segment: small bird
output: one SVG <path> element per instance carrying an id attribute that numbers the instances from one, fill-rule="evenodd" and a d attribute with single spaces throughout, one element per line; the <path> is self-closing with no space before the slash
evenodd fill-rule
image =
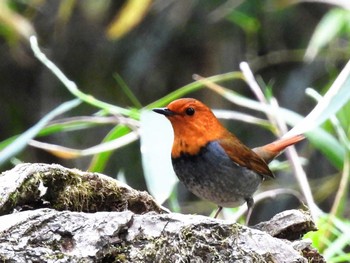
<path id="1" fill-rule="evenodd" d="M 288 138 L 278 140 L 266 145 L 252 149 L 248 148 L 233 134 L 224 127 L 215 116 L 209 107 L 194 98 L 182 98 L 172 102 L 165 108 L 154 108 L 154 112 L 164 115 L 171 122 L 174 132 L 174 140 L 171 153 L 172 165 L 177 176 L 187 189 L 199 197 L 212 202 L 218 205 L 218 209 L 214 217 L 218 216 L 223 207 L 236 207 L 246 202 L 248 207 L 247 222 L 248 222 L 254 203 L 252 196 L 264 179 L 275 178 L 267 164 L 277 156 L 287 147 L 304 139 L 304 135 L 298 135 Z"/>

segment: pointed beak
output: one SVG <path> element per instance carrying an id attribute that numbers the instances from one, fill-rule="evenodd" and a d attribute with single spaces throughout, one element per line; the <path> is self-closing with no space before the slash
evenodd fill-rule
<path id="1" fill-rule="evenodd" d="M 175 115 L 175 112 L 172 111 L 167 108 L 156 108 L 152 110 L 155 112 L 161 114 L 165 116 L 171 116 Z"/>

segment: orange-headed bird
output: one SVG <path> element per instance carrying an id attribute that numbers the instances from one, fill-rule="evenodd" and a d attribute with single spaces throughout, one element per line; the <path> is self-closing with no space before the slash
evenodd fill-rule
<path id="1" fill-rule="evenodd" d="M 215 215 L 216 218 L 223 207 L 235 207 L 247 202 L 248 210 L 247 220 L 248 220 L 254 203 L 252 196 L 262 181 L 267 178 L 273 178 L 274 176 L 267 164 L 284 150 L 288 146 L 292 145 L 304 139 L 304 135 L 299 135 L 285 139 L 281 139 L 266 145 L 252 149 L 252 150 L 243 144 L 235 135 L 231 133 L 221 124 L 208 107 L 199 101 L 191 98 L 184 98 L 173 101 L 165 108 L 157 108 L 152 111 L 161 114 L 167 117 L 171 123 L 174 131 L 174 140 L 171 155 L 173 167 L 176 174 L 180 181 L 192 192 L 199 197 L 210 201 L 218 205 L 219 208 Z"/>

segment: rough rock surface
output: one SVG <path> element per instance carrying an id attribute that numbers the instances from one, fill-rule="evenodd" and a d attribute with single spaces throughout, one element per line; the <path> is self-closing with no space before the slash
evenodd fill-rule
<path id="1" fill-rule="evenodd" d="M 22 164 L 0 175 L 0 249 L 0 259 L 4 262 L 309 262 L 324 262 L 322 257 L 317 252 L 309 253 L 312 249 L 308 242 L 296 239 L 309 231 L 316 229 L 308 213 L 295 210 L 286 211 L 269 221 L 258 225 L 254 228 L 246 227 L 236 223 L 195 215 L 186 215 L 171 213 L 156 203 L 147 193 L 137 191 L 106 176 L 94 173 L 82 172 L 75 169 L 68 169 L 58 165 L 34 164 Z M 305 251 L 314 258 L 304 257 Z M 285 240 L 291 236 L 293 241 Z"/>

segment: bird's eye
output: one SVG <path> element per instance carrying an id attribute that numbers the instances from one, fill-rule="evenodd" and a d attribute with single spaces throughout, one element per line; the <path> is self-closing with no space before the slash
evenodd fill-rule
<path id="1" fill-rule="evenodd" d="M 186 112 L 186 114 L 190 116 L 194 115 L 195 111 L 192 107 L 188 107 L 190 108 L 187 108 L 185 112 Z"/>

